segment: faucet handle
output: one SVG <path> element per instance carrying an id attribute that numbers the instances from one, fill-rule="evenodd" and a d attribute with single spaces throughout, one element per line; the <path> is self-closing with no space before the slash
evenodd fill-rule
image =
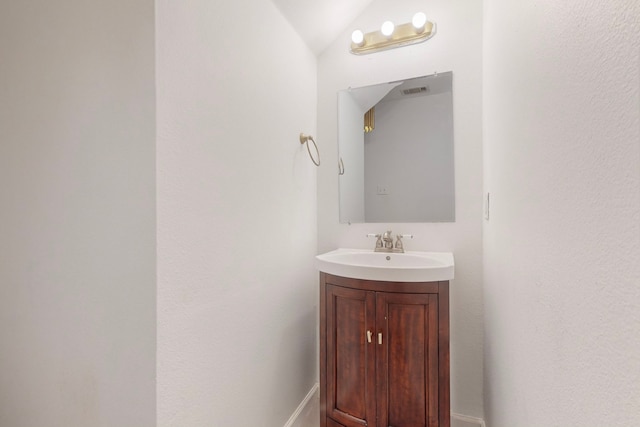
<path id="1" fill-rule="evenodd" d="M 365 236 L 367 237 L 374 237 L 377 239 L 376 242 L 375 248 L 382 248 L 383 244 L 382 243 L 382 235 L 380 234 L 376 234 L 370 233 Z"/>
<path id="2" fill-rule="evenodd" d="M 402 238 L 408 238 L 412 239 L 414 235 L 410 234 L 398 234 L 396 237 L 395 249 L 399 250 L 403 252 L 404 252 L 403 241 L 402 243 Z"/>

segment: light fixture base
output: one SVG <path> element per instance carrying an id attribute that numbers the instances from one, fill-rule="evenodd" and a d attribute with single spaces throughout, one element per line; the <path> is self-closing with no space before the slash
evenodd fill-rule
<path id="1" fill-rule="evenodd" d="M 412 23 L 401 24 L 395 27 L 395 30 L 390 37 L 384 36 L 380 30 L 364 34 L 364 43 L 361 47 L 352 42 L 350 50 L 351 54 L 360 55 L 368 54 L 384 50 L 421 43 L 433 37 L 436 33 L 436 24 L 432 22 L 427 21 L 422 32 L 418 33 Z"/>

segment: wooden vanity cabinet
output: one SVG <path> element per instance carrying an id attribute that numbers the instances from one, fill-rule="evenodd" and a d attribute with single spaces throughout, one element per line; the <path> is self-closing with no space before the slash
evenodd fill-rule
<path id="1" fill-rule="evenodd" d="M 449 378 L 449 313 L 448 282 L 384 282 L 353 279 L 336 276 L 320 272 L 320 427 L 351 427 L 362 426 L 385 427 L 450 427 Z"/>

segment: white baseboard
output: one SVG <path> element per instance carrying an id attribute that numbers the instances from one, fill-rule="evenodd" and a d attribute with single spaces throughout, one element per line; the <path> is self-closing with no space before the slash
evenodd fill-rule
<path id="1" fill-rule="evenodd" d="M 284 427 L 308 427 L 310 422 L 319 422 L 319 413 L 318 415 L 317 410 L 319 395 L 318 391 L 319 389 L 319 385 L 317 382 L 311 389 L 291 416 Z"/>
<path id="2" fill-rule="evenodd" d="M 451 413 L 451 427 L 486 427 L 484 420 L 479 418 L 471 417 L 455 413 Z"/>

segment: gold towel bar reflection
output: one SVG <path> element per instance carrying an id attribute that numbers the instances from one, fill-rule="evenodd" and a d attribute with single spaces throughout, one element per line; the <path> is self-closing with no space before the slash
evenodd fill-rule
<path id="1" fill-rule="evenodd" d="M 316 143 L 311 135 L 306 135 L 302 133 L 300 135 L 300 143 L 302 144 L 306 144 L 309 155 L 312 161 L 316 166 L 320 166 L 320 156 L 318 148 Z M 317 162 L 314 158 L 311 152 L 309 145 L 309 140 L 314 144 L 315 150 L 317 154 Z"/>

